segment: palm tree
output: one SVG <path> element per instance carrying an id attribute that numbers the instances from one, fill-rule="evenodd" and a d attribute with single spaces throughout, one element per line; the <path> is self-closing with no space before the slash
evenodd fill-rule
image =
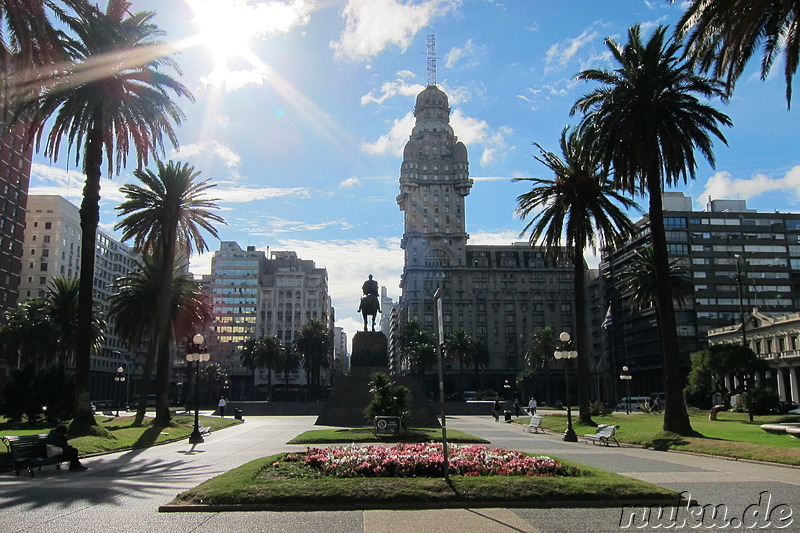
<path id="1" fill-rule="evenodd" d="M 115 283 L 116 292 L 110 297 L 109 318 L 115 322 L 115 331 L 130 347 L 137 347 L 143 342 L 147 343 L 146 355 L 143 367 L 135 425 L 140 425 L 145 415 L 153 368 L 157 351 L 159 320 L 153 309 L 157 308 L 159 301 L 159 283 L 161 283 L 161 265 L 151 256 L 145 255 L 138 269 L 119 278 Z M 181 265 L 173 269 L 172 294 L 172 319 L 177 338 L 190 338 L 192 333 L 210 323 L 213 317 L 211 306 L 202 293 L 201 286 Z"/>
<path id="2" fill-rule="evenodd" d="M 57 160 L 62 139 L 66 138 L 69 149 L 75 147 L 76 162 L 82 159 L 86 179 L 80 213 L 82 233 L 79 309 L 76 355 L 76 414 L 73 424 L 78 427 L 96 424 L 90 408 L 89 382 L 95 249 L 99 212 L 101 167 L 105 156 L 109 176 L 125 166 L 129 150 L 133 147 L 138 165 L 146 164 L 150 153 L 163 150 L 163 137 L 167 137 L 173 146 L 178 145 L 172 123 L 179 124 L 185 115 L 172 100 L 170 93 L 192 99 L 190 92 L 175 79 L 158 69 L 163 66 L 177 67 L 172 60 L 155 52 L 156 38 L 161 33 L 152 21 L 155 12 L 130 13 L 131 0 L 109 0 L 105 13 L 85 1 L 75 5 L 79 17 L 63 19 L 75 36 L 66 42 L 72 59 L 58 74 L 63 82 L 53 83 L 43 88 L 33 100 L 23 102 L 15 111 L 15 117 L 26 116 L 31 120 L 29 130 L 39 143 L 46 137 L 44 154 Z M 51 117 L 53 121 L 48 134 L 44 135 L 45 125 Z"/>
<path id="3" fill-rule="evenodd" d="M 3 320 L 0 326 L 0 347 L 5 354 L 5 358 L 13 366 L 20 368 L 30 364 L 36 367 L 45 368 L 54 362 L 58 347 L 58 327 L 53 323 L 46 300 L 40 298 L 31 298 L 6 311 L 3 316 Z"/>
<path id="4" fill-rule="evenodd" d="M 458 328 L 447 336 L 443 345 L 443 352 L 446 358 L 450 360 L 458 360 L 459 364 L 460 386 L 461 396 L 463 399 L 464 389 L 464 371 L 465 365 L 472 364 L 475 352 L 475 342 L 467 332 L 463 328 Z"/>
<path id="5" fill-rule="evenodd" d="M 423 327 L 419 320 L 413 319 L 403 323 L 398 331 L 397 340 L 401 355 L 405 363 L 411 371 L 417 375 L 420 383 L 423 383 L 426 370 L 436 366 L 437 357 L 436 350 L 436 341 L 434 335 Z"/>
<path id="6" fill-rule="evenodd" d="M 761 80 L 766 79 L 782 51 L 783 57 L 787 106 L 791 105 L 792 81 L 800 61 L 800 34 L 796 26 L 800 20 L 800 5 L 797 1 L 751 0 L 692 0 L 677 25 L 677 35 L 686 38 L 686 55 L 699 66 L 702 72 L 711 72 L 713 76 L 725 80 L 726 94 L 730 96 L 736 82 L 754 53 L 760 48 L 762 52 L 761 69 Z"/>
<path id="7" fill-rule="evenodd" d="M 270 401 L 272 400 L 272 372 L 278 372 L 283 368 L 286 355 L 286 350 L 281 340 L 276 335 L 272 334 L 256 338 L 247 339 L 240 355 L 240 359 L 244 367 L 251 371 L 262 370 L 267 370 L 268 376 L 268 391 L 267 396 Z"/>
<path id="8" fill-rule="evenodd" d="M 679 58 L 681 47 L 680 41 L 665 38 L 667 27 L 659 26 L 648 41 L 643 43 L 639 25 L 628 30 L 628 42 L 623 46 L 609 38 L 605 41 L 618 67 L 615 71 L 587 70 L 579 74 L 580 79 L 600 82 L 601 86 L 579 99 L 571 111 L 585 113 L 580 126 L 598 146 L 604 168 L 613 168 L 616 187 L 631 193 L 647 193 L 649 197 L 649 220 L 653 243 L 658 291 L 656 303 L 660 317 L 659 336 L 663 356 L 666 399 L 663 430 L 688 435 L 692 430 L 681 393 L 683 388 L 669 270 L 661 193 L 665 185 L 672 185 L 694 178 L 697 166 L 694 151 L 698 149 L 713 166 L 712 136 L 726 143 L 719 125 L 730 126 L 732 122 L 726 115 L 699 101 L 697 97 L 722 97 L 724 93 L 721 83 L 696 74 L 691 65 Z"/>
<path id="9" fill-rule="evenodd" d="M 633 309 L 642 311 L 654 307 L 658 313 L 656 304 L 658 291 L 655 264 L 655 254 L 652 246 L 646 246 L 637 250 L 630 262 L 621 273 L 621 293 L 627 296 L 628 305 Z M 685 307 L 686 300 L 693 294 L 694 287 L 685 268 L 681 264 L 680 259 L 669 259 L 669 273 L 673 300 L 681 307 Z"/>
<path id="10" fill-rule="evenodd" d="M 527 350 L 525 356 L 527 365 L 532 369 L 542 368 L 545 376 L 545 401 L 550 405 L 551 399 L 549 363 L 558 345 L 558 335 L 555 329 L 551 326 L 540 326 L 534 329 L 530 336 Z"/>
<path id="11" fill-rule="evenodd" d="M 143 182 L 143 186 L 127 184 L 120 189 L 128 198 L 116 208 L 124 218 L 114 228 L 122 231 L 122 240 L 134 239 L 134 250 L 153 253 L 160 264 L 161 278 L 158 284 L 157 315 L 159 323 L 158 333 L 156 411 L 156 423 L 167 424 L 171 417 L 169 409 L 169 361 L 172 336 L 171 294 L 175 257 L 179 250 L 188 254 L 195 248 L 201 253 L 209 248 L 201 233 L 203 229 L 217 239 L 218 234 L 212 222 L 223 222 L 222 218 L 210 210 L 217 207 L 213 200 L 204 196 L 205 191 L 213 187 L 209 180 L 195 181 L 200 173 L 187 164 L 157 161 L 157 174 L 147 169 L 134 171 L 134 176 Z"/>
<path id="12" fill-rule="evenodd" d="M 472 362 L 475 373 L 476 388 L 480 382 L 480 369 L 486 369 L 489 367 L 491 360 L 491 355 L 487 346 L 486 343 L 480 340 L 476 340 L 474 344 L 474 351 L 472 359 Z"/>
<path id="13" fill-rule="evenodd" d="M 284 355 L 278 362 L 276 369 L 276 373 L 283 374 L 285 384 L 288 388 L 291 374 L 298 371 L 300 367 L 300 358 L 291 343 L 289 343 L 284 345 Z"/>
<path id="14" fill-rule="evenodd" d="M 638 208 L 637 204 L 616 191 L 604 171 L 597 151 L 579 131 L 564 128 L 559 141 L 563 159 L 536 144 L 541 154 L 535 158 L 554 174 L 554 178 L 517 178 L 513 181 L 532 182 L 532 190 L 519 196 L 516 212 L 522 218 L 532 217 L 520 234 L 530 231 L 529 241 L 532 246 L 542 241 L 548 253 L 555 255 L 559 253 L 563 239 L 572 258 L 575 290 L 575 342 L 578 358 L 579 417 L 586 424 L 592 424 L 589 408 L 590 378 L 588 360 L 590 353 L 587 345 L 585 280 L 586 272 L 584 253 L 588 246 L 596 251 L 598 239 L 603 246 L 633 232 L 633 224 L 622 209 Z"/>
<path id="15" fill-rule="evenodd" d="M 313 396 L 317 401 L 320 397 L 319 386 L 321 370 L 329 368 L 331 363 L 331 354 L 333 347 L 333 337 L 329 329 L 318 319 L 313 319 L 300 329 L 294 341 L 294 350 L 301 356 L 303 368 L 307 372 L 309 384 L 314 389 Z"/>

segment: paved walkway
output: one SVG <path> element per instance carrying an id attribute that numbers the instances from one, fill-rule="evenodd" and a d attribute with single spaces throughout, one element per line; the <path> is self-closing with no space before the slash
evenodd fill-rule
<path id="1" fill-rule="evenodd" d="M 312 428 L 316 417 L 249 417 L 244 424 L 212 434 L 195 452 L 184 442 L 86 459 L 89 472 L 73 473 L 46 467 L 33 479 L 5 474 L 0 477 L 0 532 L 110 532 L 117 533 L 226 532 L 318 532 L 419 533 L 432 531 L 453 533 L 615 531 L 670 526 L 669 516 L 658 521 L 653 513 L 648 524 L 637 518 L 628 529 L 619 526 L 632 517 L 632 510 L 616 509 L 468 509 L 429 511 L 260 512 L 234 513 L 157 513 L 158 506 L 171 500 L 176 494 L 222 472 L 256 458 L 294 448 L 284 443 L 299 433 Z M 711 519 L 708 507 L 703 525 L 734 527 L 751 505 L 745 522 L 766 526 L 759 531 L 800 531 L 800 469 L 644 450 L 631 447 L 614 448 L 561 442 L 560 435 L 534 435 L 523 433 L 519 426 L 493 422 L 492 417 L 456 417 L 448 420 L 448 426 L 488 438 L 496 445 L 567 458 L 691 493 L 701 504 L 726 505 L 727 515 Z M 699 524 L 697 517 L 679 509 L 674 526 L 689 518 L 683 530 Z M 770 502 L 757 507 L 763 491 L 771 494 Z M 788 519 L 780 515 L 788 509 L 794 514 Z M 762 509 L 763 520 L 754 512 Z"/>

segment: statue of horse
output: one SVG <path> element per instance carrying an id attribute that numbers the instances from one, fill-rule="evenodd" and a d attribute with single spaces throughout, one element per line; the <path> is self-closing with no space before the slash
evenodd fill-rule
<path id="1" fill-rule="evenodd" d="M 364 323 L 364 331 L 368 331 L 368 322 L 367 320 L 368 316 L 372 316 L 372 330 L 374 333 L 377 313 L 380 311 L 378 297 L 374 295 L 364 295 L 361 299 L 358 311 L 362 314 Z"/>

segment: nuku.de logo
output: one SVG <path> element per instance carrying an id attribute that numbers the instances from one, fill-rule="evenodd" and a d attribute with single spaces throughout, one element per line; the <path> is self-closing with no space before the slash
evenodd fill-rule
<path id="1" fill-rule="evenodd" d="M 694 529 L 698 528 L 709 529 L 763 529 L 767 528 L 780 529 L 789 527 L 793 522 L 793 508 L 787 504 L 773 504 L 771 492 L 763 490 L 759 495 L 758 503 L 754 503 L 746 507 L 740 516 L 734 516 L 725 504 L 693 505 L 693 501 L 689 492 L 685 491 L 680 494 L 679 502 L 674 505 L 656 505 L 648 507 L 627 506 L 622 508 L 619 525 L 620 529 Z"/>

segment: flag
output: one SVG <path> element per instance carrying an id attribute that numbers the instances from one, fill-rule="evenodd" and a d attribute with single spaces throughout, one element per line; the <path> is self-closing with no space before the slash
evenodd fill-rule
<path id="1" fill-rule="evenodd" d="M 603 329 L 606 329 L 613 324 L 613 320 L 611 308 L 611 307 L 610 303 L 609 306 L 605 315 L 605 317 L 601 325 Z"/>

